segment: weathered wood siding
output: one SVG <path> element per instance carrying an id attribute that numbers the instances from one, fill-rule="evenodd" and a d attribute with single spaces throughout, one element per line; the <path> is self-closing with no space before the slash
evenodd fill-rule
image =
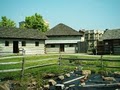
<path id="1" fill-rule="evenodd" d="M 77 41 L 78 43 L 81 39 L 81 37 L 79 36 L 51 36 L 47 38 L 49 38 L 49 39 L 45 41 L 46 47 L 46 53 L 59 53 L 60 51 L 60 44 L 64 44 L 64 52 L 61 53 L 76 53 L 77 47 Z M 68 45 L 73 44 L 73 46 L 71 47 Z M 51 45 L 55 45 L 55 47 L 51 47 Z"/>
<path id="2" fill-rule="evenodd" d="M 50 39 L 46 40 L 45 39 L 45 44 L 53 44 L 53 43 L 57 44 L 61 44 L 64 43 L 62 44 L 67 43 L 75 43 L 79 42 L 81 38 L 79 37 L 81 36 L 58 36 L 60 37 L 54 36 L 55 37 L 51 36 L 53 37 L 47 37 Z"/>
<path id="3" fill-rule="evenodd" d="M 76 53 L 76 45 L 73 45 L 73 47 L 69 47 L 68 45 L 65 45 L 65 53 Z"/>
<path id="4" fill-rule="evenodd" d="M 12 41 L 8 39 L 2 40 L 4 39 L 0 39 L 0 54 L 9 54 L 13 53 L 13 41 Z M 9 41 L 9 46 L 5 46 L 5 41 Z"/>
<path id="5" fill-rule="evenodd" d="M 60 45 L 55 45 L 55 47 L 51 47 L 51 45 L 46 45 L 46 53 L 59 53 L 59 49 Z"/>
<path id="6" fill-rule="evenodd" d="M 24 48 L 26 54 L 44 54 L 45 52 L 45 40 L 23 40 L 19 39 L 21 40 L 17 39 L 11 39 L 13 40 L 9 39 L 0 39 L 0 53 L 7 53 L 5 54 L 11 53 L 9 54 L 13 53 L 13 41 L 18 41 L 18 47 L 19 49 Z M 5 41 L 9 41 L 9 46 L 5 46 Z M 22 43 L 20 42 L 25 41 L 26 42 L 26 46 L 22 46 Z M 35 46 L 35 42 L 39 42 L 39 46 Z"/>
<path id="7" fill-rule="evenodd" d="M 51 45 L 46 45 L 46 53 L 59 53 L 60 51 L 60 43 L 59 45 L 55 45 L 55 47 L 51 47 Z M 61 53 L 76 53 L 77 47 L 76 45 L 73 45 L 73 47 L 69 47 L 69 44 L 64 44 L 64 52 Z"/>
<path id="8" fill-rule="evenodd" d="M 45 50 L 45 44 L 43 43 L 46 43 L 42 40 L 26 40 L 26 46 L 22 46 L 20 47 L 25 49 L 25 53 L 28 54 L 44 54 L 45 52 L 44 48 Z M 35 43 L 36 41 L 39 42 L 39 46 L 35 46 Z"/>

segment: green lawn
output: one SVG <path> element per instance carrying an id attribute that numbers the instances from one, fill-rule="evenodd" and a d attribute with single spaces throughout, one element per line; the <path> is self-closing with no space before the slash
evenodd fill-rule
<path id="1" fill-rule="evenodd" d="M 75 67 L 81 65 L 81 64 L 85 64 L 87 66 L 83 66 L 83 69 L 89 69 L 93 70 L 97 72 L 102 69 L 100 67 L 96 67 L 93 65 L 97 65 L 97 66 L 101 65 L 101 61 L 99 60 L 97 60 L 101 58 L 101 56 L 94 56 L 90 55 L 92 56 L 87 55 L 85 56 L 73 54 L 74 55 L 62 55 L 63 58 L 78 58 L 91 59 L 95 59 L 95 61 L 82 61 L 82 62 L 79 60 L 74 61 L 71 63 L 70 64 L 69 60 L 61 60 L 61 66 L 57 65 L 58 61 L 59 55 L 49 54 L 51 55 L 36 55 L 28 56 L 28 55 L 24 57 L 25 61 L 25 67 L 29 67 L 31 66 L 47 64 L 52 63 L 56 63 L 56 65 L 41 67 L 25 70 L 25 75 L 26 75 L 25 77 L 27 78 L 27 74 L 29 74 L 29 73 L 36 77 L 40 76 L 42 79 L 42 75 L 43 77 L 45 73 L 53 73 L 57 74 L 66 73 L 74 70 Z M 4 73 L 0 73 L 0 79 L 3 78 L 8 77 L 6 78 L 11 77 L 15 79 L 19 79 L 21 74 L 20 70 L 15 72 Z M 13 65 L 8 64 L 6 65 L 0 65 L 0 70 L 13 69 L 18 68 L 16 69 L 21 68 L 21 64 L 11 64 Z M 22 57 L 13 57 L 15 58 L 3 59 L 1 57 L 0 62 L 0 63 L 13 62 L 20 62 L 22 61 Z M 104 62 L 104 65 L 109 66 L 120 66 L 120 62 Z M 119 59 L 120 61 L 120 56 L 113 56 L 113 55 L 111 56 L 107 55 L 102 57 L 105 59 L 112 59 L 110 60 Z M 111 69 L 107 68 L 109 69 L 103 69 L 108 71 L 112 71 L 116 70 L 119 71 L 120 69 L 115 69 L 109 68 Z M 92 66 L 89 66 L 90 65 Z"/>
<path id="2" fill-rule="evenodd" d="M 74 55 L 62 55 L 62 58 L 68 58 L 74 59 L 72 60 L 70 61 L 72 61 L 71 64 L 69 60 L 61 60 L 61 63 L 65 65 L 67 64 L 70 65 L 77 65 L 77 66 L 81 65 L 83 68 L 84 69 L 89 69 L 93 70 L 97 72 L 99 72 L 99 70 L 103 69 L 104 70 L 113 72 L 111 71 L 120 71 L 120 68 L 103 68 L 105 67 L 101 68 L 101 57 L 100 55 L 88 55 L 84 56 L 76 55 L 78 56 Z M 114 55 L 105 55 L 102 57 L 103 59 L 103 66 L 108 67 L 118 67 L 116 66 L 120 67 L 120 56 Z M 104 59 L 113 60 L 119 60 L 119 62 L 116 62 L 104 61 Z M 78 59 L 81 58 L 86 60 L 81 61 L 83 60 L 74 60 L 75 59 L 74 58 Z M 87 59 L 92 59 L 88 61 Z M 95 59 L 94 60 L 94 61 L 91 60 Z"/>

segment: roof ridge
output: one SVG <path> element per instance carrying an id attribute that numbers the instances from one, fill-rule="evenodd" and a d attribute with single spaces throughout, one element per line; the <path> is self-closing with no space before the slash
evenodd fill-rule
<path id="1" fill-rule="evenodd" d="M 74 29 L 69 26 L 62 23 L 60 23 L 58 24 L 52 28 L 50 30 L 46 32 L 46 35 L 80 35 L 80 33 Z"/>

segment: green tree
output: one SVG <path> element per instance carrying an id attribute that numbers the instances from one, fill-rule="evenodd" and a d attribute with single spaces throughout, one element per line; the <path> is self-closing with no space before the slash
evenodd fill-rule
<path id="1" fill-rule="evenodd" d="M 20 23 L 19 21 L 19 28 L 25 28 L 25 21 L 21 21 Z"/>
<path id="2" fill-rule="evenodd" d="M 2 16 L 1 19 L 0 23 L 0 27 L 16 27 L 16 23 L 13 21 L 9 19 L 5 16 Z"/>
<path id="3" fill-rule="evenodd" d="M 25 18 L 25 23 L 24 21 L 25 25 L 25 28 L 33 29 L 37 29 L 43 32 L 46 32 L 47 31 L 49 26 L 48 23 L 45 22 L 45 21 L 40 14 L 35 13 L 35 15 L 29 16 Z"/>

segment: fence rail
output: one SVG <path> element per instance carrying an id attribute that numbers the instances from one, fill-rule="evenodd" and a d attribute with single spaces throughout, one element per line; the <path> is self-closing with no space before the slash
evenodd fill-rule
<path id="1" fill-rule="evenodd" d="M 119 69 L 120 68 L 120 64 L 119 66 L 107 66 L 103 64 L 106 62 L 116 62 L 120 63 L 120 59 L 107 59 L 103 58 L 102 54 L 100 58 L 63 58 L 61 55 L 59 58 L 59 64 L 61 64 L 61 61 L 64 60 L 69 60 L 69 62 L 71 62 L 76 61 L 76 60 L 81 62 L 81 66 L 90 66 L 95 67 L 108 68 L 115 68 Z M 82 64 L 82 61 L 86 61 L 91 62 L 97 61 L 99 64 L 100 65 L 90 64 Z"/>
<path id="2" fill-rule="evenodd" d="M 21 67 L 17 68 L 17 67 L 13 69 L 10 69 L 8 66 L 8 69 L 1 68 L 3 69 L 1 71 L 0 69 L 0 73 L 4 73 L 13 72 L 20 71 L 21 73 L 21 78 L 25 77 L 24 76 L 24 71 L 29 69 L 41 67 L 55 65 L 57 65 L 57 62 L 50 63 L 52 62 L 47 63 L 43 64 L 45 63 L 42 63 L 38 65 L 30 65 L 25 67 L 25 64 L 34 63 L 45 61 L 54 60 L 55 59 L 59 59 L 54 57 L 52 58 L 48 58 L 36 60 L 28 61 L 25 60 L 25 55 L 24 57 L 25 53 L 25 50 L 24 49 L 20 50 L 22 51 L 22 56 L 14 56 L 4 57 L 0 58 L 0 60 L 7 60 L 13 58 L 21 58 L 21 61 L 15 62 L 17 61 L 13 62 L 15 61 L 11 62 L 5 62 L 7 61 L 3 62 L 0 62 L 0 64 L 3 68 L 3 65 L 18 65 Z"/>
<path id="3" fill-rule="evenodd" d="M 56 65 L 56 63 L 50 63 L 48 64 L 38 65 L 27 67 L 26 66 L 24 70 L 30 69 L 34 68 L 47 66 Z M 8 72 L 12 72 L 21 71 L 23 69 L 19 68 L 17 69 L 10 69 L 4 70 L 0 70 L 0 73 Z"/>

